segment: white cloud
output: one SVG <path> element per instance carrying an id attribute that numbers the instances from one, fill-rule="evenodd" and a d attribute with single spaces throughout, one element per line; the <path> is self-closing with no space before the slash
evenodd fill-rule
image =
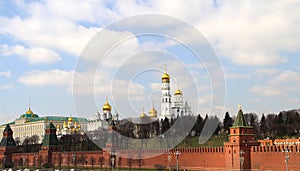
<path id="1" fill-rule="evenodd" d="M 20 45 L 10 46 L 6 45 L 2 45 L 1 47 L 0 45 L 0 52 L 1 54 L 6 56 L 17 55 L 21 57 L 21 58 L 25 58 L 29 63 L 34 64 L 49 63 L 53 63 L 57 61 L 61 60 L 61 57 L 55 52 L 51 50 L 44 48 L 35 48 L 37 47 L 31 48 L 26 48 Z"/>
<path id="2" fill-rule="evenodd" d="M 252 1 L 242 1 L 238 2 L 224 1 L 213 15 L 208 15 L 208 19 L 204 22 L 200 23 L 198 28 L 202 28 L 205 35 L 214 42 L 221 55 L 231 59 L 234 63 L 246 65 L 267 65 L 285 62 L 287 58 L 279 53 L 283 51 L 294 51 L 299 50 L 300 34 L 298 26 L 300 22 L 298 15 L 300 15 L 299 6 L 299 2 L 283 1 L 277 1 L 273 3 Z"/>
<path id="3" fill-rule="evenodd" d="M 268 78 L 268 80 L 264 81 L 267 83 L 264 85 L 257 85 L 253 87 L 252 86 L 251 92 L 264 96 L 286 95 L 297 93 L 300 89 L 300 73 L 294 71 L 288 70 L 284 71 L 282 71 L 278 74 Z"/>
<path id="4" fill-rule="evenodd" d="M 51 85 L 64 86 L 70 86 L 72 82 L 73 78 L 73 75 L 74 71 L 66 71 L 55 69 L 51 70 L 43 71 L 39 70 L 35 70 L 28 72 L 24 75 L 19 78 L 18 81 L 23 84 L 30 86 L 47 86 Z"/>
<path id="5" fill-rule="evenodd" d="M 295 72 L 295 71 L 288 70 L 283 72 L 282 72 L 279 74 L 274 78 L 270 80 L 271 84 L 291 84 L 298 87 L 300 86 L 300 73 Z"/>
<path id="6" fill-rule="evenodd" d="M 233 73 L 227 73 L 226 76 L 226 78 L 231 79 L 250 79 L 251 76 L 248 74 Z"/>
<path id="7" fill-rule="evenodd" d="M 0 85 L 0 89 L 7 90 L 12 89 L 14 87 L 13 84 L 6 84 L 4 85 Z"/>
<path id="8" fill-rule="evenodd" d="M 271 3 L 260 1 L 243 1 L 239 2 L 223 1 L 214 6 L 212 2 L 208 1 L 163 1 L 140 2 L 134 1 L 118 1 L 107 4 L 104 2 L 91 0 L 89 1 L 63 2 L 55 0 L 42 3 L 23 3 L 23 10 L 27 13 L 29 17 L 22 18 L 17 16 L 13 18 L 0 17 L 0 21 L 4 27 L 0 28 L 0 33 L 8 33 L 32 46 L 39 46 L 57 49 L 76 55 L 78 55 L 92 36 L 101 29 L 95 27 L 83 26 L 82 21 L 100 25 L 105 25 L 121 18 L 141 14 L 151 13 L 164 14 L 180 18 L 190 22 L 200 30 L 216 48 L 220 55 L 232 60 L 235 64 L 252 65 L 267 65 L 285 62 L 288 58 L 279 53 L 283 51 L 291 52 L 299 50 L 300 35 L 298 26 L 300 21 L 299 17 L 300 13 L 298 1 L 278 1 Z"/>
<path id="9" fill-rule="evenodd" d="M 272 86 L 254 86 L 251 90 L 252 93 L 254 93 L 258 94 L 262 96 L 273 96 L 280 95 L 282 92 L 278 89 Z"/>
<path id="10" fill-rule="evenodd" d="M 161 83 L 152 83 L 151 82 L 150 87 L 152 90 L 152 91 L 156 91 L 161 89 Z"/>
<path id="11" fill-rule="evenodd" d="M 9 78 L 11 77 L 11 71 L 1 71 L 0 74 L 0 76 L 3 76 Z"/>

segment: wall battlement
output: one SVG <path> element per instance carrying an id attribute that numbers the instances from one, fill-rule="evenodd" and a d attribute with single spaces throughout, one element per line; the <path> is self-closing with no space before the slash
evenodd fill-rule
<path id="1" fill-rule="evenodd" d="M 251 147 L 251 152 L 255 153 L 256 152 L 282 152 L 286 150 L 287 148 L 289 152 L 300 152 L 300 145 L 274 145 L 272 146 L 255 146 Z"/>

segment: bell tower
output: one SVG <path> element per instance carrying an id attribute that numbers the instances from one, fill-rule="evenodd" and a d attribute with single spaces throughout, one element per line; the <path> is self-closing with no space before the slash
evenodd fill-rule
<path id="1" fill-rule="evenodd" d="M 166 68 L 165 66 L 164 72 L 162 76 L 161 94 L 161 113 L 159 118 L 162 119 L 166 118 L 166 117 L 170 119 L 171 117 L 171 102 L 170 85 L 170 77 L 168 73 L 166 72 Z"/>
<path id="2" fill-rule="evenodd" d="M 249 169 L 251 168 L 251 157 L 250 152 L 251 146 L 257 146 L 260 144 L 254 140 L 253 127 L 249 126 L 246 122 L 243 113 L 242 108 L 239 104 L 239 109 L 235 121 L 233 125 L 230 129 L 229 142 L 225 142 L 224 145 L 225 149 L 226 167 L 228 169 L 236 169 L 240 170 Z"/>

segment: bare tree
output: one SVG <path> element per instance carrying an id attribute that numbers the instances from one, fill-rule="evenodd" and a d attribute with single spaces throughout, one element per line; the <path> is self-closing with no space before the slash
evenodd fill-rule
<path id="1" fill-rule="evenodd" d="M 92 171 L 94 169 L 95 159 L 96 158 L 92 157 L 90 159 L 92 167 Z"/>
<path id="2" fill-rule="evenodd" d="M 99 159 L 98 159 L 101 170 L 102 171 L 102 168 L 104 164 L 105 160 L 106 159 L 102 156 L 100 156 Z"/>

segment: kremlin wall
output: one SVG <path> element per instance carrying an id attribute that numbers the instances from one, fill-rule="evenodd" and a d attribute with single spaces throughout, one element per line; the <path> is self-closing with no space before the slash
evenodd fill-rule
<path id="1" fill-rule="evenodd" d="M 234 123 L 230 130 L 229 141 L 224 143 L 223 147 L 197 148 L 189 148 L 133 150 L 122 150 L 117 148 L 119 143 L 117 138 L 109 138 L 106 143 L 106 148 L 100 151 L 63 151 L 59 144 L 58 138 L 65 135 L 76 134 L 84 134 L 84 131 L 97 131 L 102 127 L 108 128 L 108 137 L 115 137 L 112 130 L 115 130 L 114 120 L 118 120 L 118 114 L 113 115 L 107 98 L 103 108 L 103 114 L 97 112 L 95 120 L 89 121 L 84 118 L 71 118 L 51 116 L 47 117 L 40 117 L 32 112 L 29 107 L 28 111 L 12 122 L 0 126 L 0 130 L 3 134 L 0 144 L 0 165 L 4 168 L 64 168 L 73 169 L 87 167 L 90 169 L 102 167 L 110 169 L 112 165 L 116 168 L 145 168 L 175 170 L 178 161 L 179 169 L 196 170 L 222 170 L 226 171 L 241 170 L 245 171 L 256 170 L 267 170 L 280 171 L 284 170 L 288 167 L 290 171 L 300 171 L 300 142 L 296 140 L 292 142 L 288 142 L 284 140 L 277 141 L 267 140 L 259 140 L 258 142 L 254 139 L 253 128 L 246 124 L 242 110 L 240 106 Z M 170 77 L 165 70 L 162 76 L 161 97 L 161 109 L 159 117 L 153 105 L 149 113 L 150 119 L 156 120 L 157 119 L 172 118 L 179 115 L 192 115 L 191 108 L 183 99 L 183 92 L 178 89 L 174 94 L 173 101 L 170 90 Z M 38 135 L 42 144 L 41 149 L 35 153 L 21 153 L 18 149 L 14 139 L 15 138 Z M 148 117 L 143 112 L 140 118 Z"/>
<path id="2" fill-rule="evenodd" d="M 179 169 L 196 170 L 266 170 L 283 171 L 288 165 L 289 171 L 296 171 L 300 170 L 300 145 L 276 144 L 267 145 L 255 141 L 252 127 L 248 126 L 244 119 L 242 109 L 239 109 L 236 119 L 233 125 L 230 129 L 229 141 L 224 143 L 224 147 L 200 148 L 185 148 L 165 150 L 161 149 L 143 150 L 133 151 L 135 150 L 118 150 L 117 145 L 118 142 L 107 142 L 105 151 L 75 151 L 61 152 L 56 133 L 56 128 L 50 121 L 46 127 L 44 137 L 40 151 L 36 153 L 19 153 L 13 138 L 13 132 L 8 123 L 4 131 L 2 139 L 0 143 L 0 157 L 2 166 L 8 168 L 22 168 L 29 167 L 34 168 L 45 167 L 84 168 L 82 167 L 99 168 L 101 164 L 105 168 L 111 168 L 112 160 L 114 164 L 114 168 L 157 168 L 172 169 L 176 168 L 176 152 L 178 159 Z M 124 157 L 113 156 L 108 151 L 113 151 L 120 156 L 128 156 L 128 158 Z M 109 134 L 113 128 L 113 124 L 109 128 Z M 156 153 L 156 157 L 148 158 Z M 134 159 L 138 157 L 142 159 Z"/>

